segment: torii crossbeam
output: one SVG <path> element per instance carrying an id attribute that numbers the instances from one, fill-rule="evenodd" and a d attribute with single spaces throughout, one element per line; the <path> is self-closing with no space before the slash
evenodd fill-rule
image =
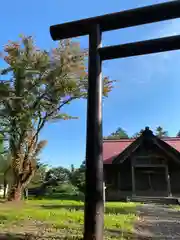
<path id="1" fill-rule="evenodd" d="M 167 20 L 178 18 L 180 17 L 180 0 L 134 9 L 87 19 L 56 25 L 50 27 L 50 32 L 53 40 L 58 40 L 86 35 L 89 35 L 89 55 L 88 78 L 89 85 L 88 90 L 87 126 L 86 155 L 86 182 L 85 205 L 84 238 L 84 240 L 103 240 L 104 211 L 103 194 L 103 170 L 102 147 L 103 142 L 102 139 L 102 90 L 101 67 L 102 60 L 127 57 L 155 53 L 180 49 L 180 35 L 162 38 L 107 47 L 101 47 L 101 40 L 102 32 L 130 27 Z"/>

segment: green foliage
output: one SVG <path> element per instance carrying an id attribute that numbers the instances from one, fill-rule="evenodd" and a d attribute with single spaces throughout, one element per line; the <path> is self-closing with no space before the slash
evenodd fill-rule
<path id="1" fill-rule="evenodd" d="M 140 137 L 144 130 L 145 129 L 141 129 L 141 130 L 133 135 L 132 138 L 136 138 Z"/>
<path id="2" fill-rule="evenodd" d="M 4 182 L 4 174 L 8 168 L 10 164 L 10 157 L 5 147 L 4 139 L 2 135 L 0 135 L 0 184 L 3 184 Z"/>
<path id="3" fill-rule="evenodd" d="M 54 198 L 63 197 L 61 196 L 68 195 L 75 196 L 79 195 L 79 191 L 82 189 L 79 189 L 79 182 L 78 180 L 80 179 L 81 175 L 79 175 L 79 169 L 77 169 L 73 171 L 63 167 L 60 167 L 52 168 L 47 171 L 47 166 L 42 164 L 39 164 L 39 168 L 36 172 L 31 182 L 28 186 L 29 189 L 36 189 L 34 188 L 44 189 L 42 192 L 43 196 L 46 192 L 46 195 L 51 197 Z M 85 184 L 85 178 L 82 183 Z M 83 167 L 83 164 L 80 166 Z M 74 180 L 74 182 L 71 181 Z"/>
<path id="4" fill-rule="evenodd" d="M 44 181 L 44 182 L 48 181 L 48 179 L 52 178 L 57 180 L 58 184 L 57 186 L 51 187 L 51 185 L 48 189 L 48 194 L 53 195 L 51 194 L 55 195 L 59 194 L 59 197 L 62 193 L 63 194 L 79 195 L 79 192 L 84 192 L 85 188 L 85 161 L 84 161 L 79 168 L 75 169 L 73 165 L 71 166 L 71 170 L 68 169 L 63 167 L 58 167 L 49 169 L 49 170 L 46 174 Z"/>
<path id="5" fill-rule="evenodd" d="M 180 137 L 180 132 L 179 130 L 176 136 L 176 137 Z"/>
<path id="6" fill-rule="evenodd" d="M 78 188 L 80 192 L 84 193 L 85 191 L 85 161 L 83 161 L 83 162 L 80 167 L 80 168 L 75 169 L 71 174 L 71 183 Z"/>
<path id="7" fill-rule="evenodd" d="M 72 195 L 74 194 L 78 194 L 78 190 L 76 186 L 75 186 L 70 183 L 63 183 L 65 184 L 59 183 L 60 184 L 56 187 L 52 188 L 50 188 L 50 191 L 52 191 L 52 194 L 57 194 L 55 193 L 64 194 L 68 194 Z"/>
<path id="8" fill-rule="evenodd" d="M 106 139 L 110 139 L 114 140 L 123 139 L 128 139 L 129 137 L 125 130 L 119 127 L 118 129 L 117 127 L 117 130 L 109 135 L 109 136 L 103 138 Z"/>
<path id="9" fill-rule="evenodd" d="M 108 136 L 103 138 L 106 139 L 115 140 L 122 139 L 126 139 L 130 138 L 126 132 L 122 128 L 118 128 L 115 132 L 112 133 Z M 156 128 L 155 135 L 161 138 L 162 137 L 168 137 L 168 132 L 164 130 L 161 126 L 160 126 Z M 143 133 L 144 129 L 139 130 L 141 131 L 134 133 L 136 134 L 133 134 L 131 138 L 138 138 Z M 180 130 L 179 133 L 178 132 L 177 136 L 180 136 Z"/>
<path id="10" fill-rule="evenodd" d="M 62 184 L 63 183 L 68 183 L 70 180 L 71 174 L 70 170 L 66 169 L 68 168 L 60 167 L 56 167 L 58 168 L 53 168 L 49 170 L 50 173 L 52 177 L 58 180 L 58 182 Z"/>
<path id="11" fill-rule="evenodd" d="M 162 137 L 168 137 L 168 132 L 164 130 L 161 126 L 160 126 L 156 128 L 155 133 L 156 136 L 161 138 Z M 136 138 L 140 136 L 141 136 L 142 132 L 143 134 L 144 129 L 141 129 L 141 130 L 133 135 L 132 138 Z"/>
<path id="12" fill-rule="evenodd" d="M 39 187 L 44 183 L 46 175 L 47 170 L 47 166 L 46 164 L 40 163 L 38 161 L 38 168 L 35 173 L 31 181 L 28 186 L 28 188 Z"/>
<path id="13" fill-rule="evenodd" d="M 12 158 L 12 164 L 13 176 L 17 186 L 17 179 L 24 186 L 30 182 L 37 168 L 37 157 L 45 142 L 38 143 L 38 136 L 48 121 L 52 121 L 74 119 L 78 118 L 61 111 L 65 104 L 70 104 L 74 99 L 86 98 L 88 85 L 86 67 L 87 55 L 87 51 L 81 48 L 79 44 L 68 40 L 60 41 L 58 47 L 49 51 L 41 50 L 36 47 L 32 37 L 21 36 L 20 41 L 18 42 L 11 41 L 5 46 L 3 58 L 8 66 L 1 71 L 1 75 L 10 74 L 10 81 L 0 81 L 0 120 L 1 126 L 0 130 L 5 134 L 9 141 L 9 148 Z M 103 81 L 104 86 L 103 91 L 105 98 L 111 90 L 113 81 L 106 77 Z"/>
<path id="14" fill-rule="evenodd" d="M 4 144 L 3 137 L 0 133 L 0 155 L 2 155 L 4 151 Z"/>
<path id="15" fill-rule="evenodd" d="M 168 137 L 168 132 L 163 129 L 163 127 L 159 126 L 156 128 L 156 136 L 161 137 L 159 138 L 164 137 Z"/>

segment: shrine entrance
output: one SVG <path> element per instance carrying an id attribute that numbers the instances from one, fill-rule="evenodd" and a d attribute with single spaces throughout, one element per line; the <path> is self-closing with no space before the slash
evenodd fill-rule
<path id="1" fill-rule="evenodd" d="M 135 195 L 138 196 L 169 196 L 168 186 L 168 182 L 166 174 L 166 168 L 164 167 L 147 167 L 149 168 L 142 167 L 138 167 L 136 168 L 135 169 Z"/>

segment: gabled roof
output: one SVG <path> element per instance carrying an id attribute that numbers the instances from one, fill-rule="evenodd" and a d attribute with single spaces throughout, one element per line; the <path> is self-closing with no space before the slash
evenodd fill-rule
<path id="1" fill-rule="evenodd" d="M 150 134 L 150 137 L 153 137 L 156 142 L 161 148 L 170 150 L 172 152 L 173 156 L 180 156 L 180 138 L 178 137 L 171 137 L 161 138 L 161 139 L 153 135 L 152 131 L 149 130 L 149 128 L 146 128 L 145 130 L 139 138 L 135 139 L 130 139 L 110 140 L 104 140 L 103 145 L 103 158 L 104 164 L 111 164 L 114 159 L 118 156 L 118 159 L 120 154 L 122 158 L 130 149 L 132 149 L 140 144 L 141 141 L 144 135 Z"/>

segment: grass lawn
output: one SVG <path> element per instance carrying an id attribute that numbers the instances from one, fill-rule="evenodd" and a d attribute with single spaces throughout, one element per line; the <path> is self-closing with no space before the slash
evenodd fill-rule
<path id="1" fill-rule="evenodd" d="M 40 239 L 44 240 L 53 239 L 81 239 L 83 226 L 83 202 L 77 201 L 55 200 L 31 200 L 21 203 L 0 203 L 0 239 L 24 239 L 28 240 L 33 239 Z M 105 224 L 105 239 L 131 239 L 133 224 L 136 219 L 136 208 L 137 204 L 133 203 L 106 203 Z M 7 238 L 3 237 L 7 234 Z"/>
<path id="2" fill-rule="evenodd" d="M 169 207 L 173 209 L 177 209 L 175 210 L 180 211 L 180 205 L 170 205 Z"/>

